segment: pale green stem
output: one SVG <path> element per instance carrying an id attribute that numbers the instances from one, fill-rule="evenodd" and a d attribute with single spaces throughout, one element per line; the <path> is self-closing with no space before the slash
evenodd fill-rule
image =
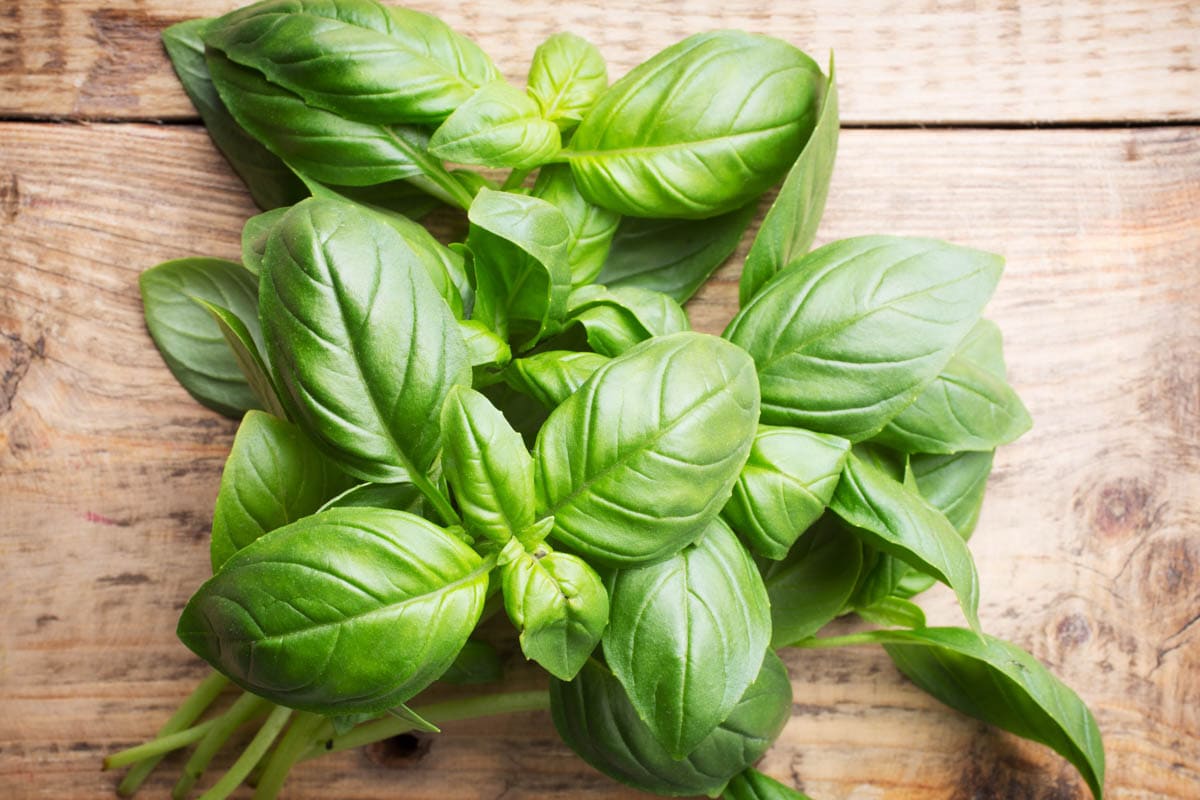
<path id="1" fill-rule="evenodd" d="M 239 727 L 271 705 L 268 701 L 249 693 L 244 693 L 218 720 L 218 724 L 208 731 L 202 739 L 184 767 L 183 772 L 172 792 L 173 800 L 184 800 L 201 776 L 214 756 Z"/>
<path id="2" fill-rule="evenodd" d="M 275 706 L 251 742 L 231 767 L 218 781 L 214 786 L 202 795 L 200 800 L 225 800 L 243 781 L 266 752 L 287 723 L 293 712 L 290 708 Z"/>
<path id="3" fill-rule="evenodd" d="M 229 682 L 223 675 L 215 672 L 204 679 L 160 729 L 157 738 L 162 738 L 186 729 L 208 708 Z M 120 783 L 117 790 L 118 794 L 125 797 L 133 795 L 162 759 L 168 751 L 163 751 L 162 754 L 152 754 L 131 770 Z M 114 768 L 123 765 L 113 761 L 114 756 L 105 760 L 104 769 Z"/>
<path id="4" fill-rule="evenodd" d="M 501 189 L 505 191 L 510 191 L 521 187 L 528 176 L 532 171 L 531 169 L 513 169 L 506 178 L 502 185 Z"/>
<path id="5" fill-rule="evenodd" d="M 254 800 L 273 800 L 278 794 L 292 766 L 302 757 L 326 722 L 326 718 L 322 715 L 306 712 L 297 712 L 296 717 L 272 754 L 264 763 L 264 768 L 258 780 Z"/>
<path id="6" fill-rule="evenodd" d="M 801 649 L 824 649 L 855 646 L 876 645 L 883 644 L 886 636 L 891 631 L 868 631 L 865 632 L 840 636 L 817 638 L 809 638 L 794 643 L 789 646 Z M 912 641 L 901 636 L 895 637 L 896 643 L 910 643 Z"/>

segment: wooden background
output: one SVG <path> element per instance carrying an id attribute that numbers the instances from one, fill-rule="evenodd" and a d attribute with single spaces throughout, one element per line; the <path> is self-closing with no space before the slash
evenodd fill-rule
<path id="1" fill-rule="evenodd" d="M 421 2 L 482 43 L 514 81 L 521 79 L 535 44 L 554 30 L 570 29 L 598 43 L 616 77 L 667 43 L 704 28 L 741 27 L 785 37 L 818 57 L 837 50 L 845 127 L 821 241 L 869 232 L 934 236 L 1002 252 L 1009 267 L 988 313 L 1005 331 L 1011 377 L 1036 421 L 1032 433 L 1000 453 L 974 547 L 982 579 L 984 627 L 1033 651 L 1092 705 L 1108 746 L 1108 796 L 1126 799 L 1200 797 L 1200 138 L 1200 5 L 1190 0 L 1033 2 L 784 0 Z M 240 224 L 254 209 L 208 141 L 160 50 L 159 31 L 169 23 L 228 10 L 230 0 L 0 0 L 0 797 L 111 798 L 118 776 L 98 771 L 101 756 L 150 736 L 204 671 L 172 635 L 178 610 L 204 576 L 211 509 L 234 424 L 197 406 L 173 381 L 143 329 L 137 273 L 165 259 L 199 254 L 237 258 Z M 900 677 L 880 650 L 788 654 L 796 695 L 793 719 L 760 768 L 822 800 L 936 798 L 959 800 L 1084 798 L 1084 785 L 1057 756 L 938 706 Z M 635 797 L 585 766 L 558 743 L 547 714 L 529 713 L 473 725 L 454 725 L 410 754 L 381 746 L 303 765 L 285 792 L 293 798 L 620 798 Z M 738 256 L 690 306 L 699 327 L 715 332 L 734 311 Z M 948 592 L 935 590 L 923 601 L 934 620 L 953 624 L 958 617 Z M 145 796 L 166 797 L 168 778 L 150 782 Z"/>

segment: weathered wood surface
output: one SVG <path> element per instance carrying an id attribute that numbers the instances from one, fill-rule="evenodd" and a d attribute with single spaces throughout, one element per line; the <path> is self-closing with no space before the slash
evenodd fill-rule
<path id="1" fill-rule="evenodd" d="M 1001 451 L 974 547 L 982 578 L 984 627 L 1031 649 L 1095 709 L 1108 746 L 1110 798 L 1195 798 L 1200 772 L 1200 303 L 1200 127 L 1102 131 L 846 131 L 821 240 L 874 232 L 936 236 L 1005 253 L 1010 265 L 988 313 L 1005 331 L 1011 376 L 1037 422 L 1029 436 Z M 197 406 L 172 380 L 144 330 L 136 282 L 139 271 L 164 259 L 196 254 L 237 257 L 239 225 L 253 209 L 201 130 L 184 126 L 7 124 L 0 126 L 0 706 L 0 796 L 110 798 L 118 777 L 97 771 L 102 754 L 147 738 L 203 672 L 172 634 L 179 609 L 204 576 L 211 506 L 234 424 Z M 1058 757 L 938 706 L 899 677 L 882 651 L 788 654 L 796 695 L 794 717 L 762 768 L 824 800 L 933 798 L 1082 799 L 1084 785 Z M 410 757 L 379 748 L 304 765 L 295 772 L 285 796 L 297 798 L 610 798 L 634 796 L 586 767 L 558 743 L 547 714 L 529 713 L 476 725 L 456 724 Z M 736 304 L 736 266 L 727 266 L 690 307 L 700 328 L 717 331 Z M 934 590 L 925 603 L 935 620 L 955 625 L 959 617 L 947 593 Z M 146 796 L 166 797 L 169 781 L 159 776 Z"/>
<path id="2" fill-rule="evenodd" d="M 594 41 L 609 61 L 612 77 L 619 76 L 663 46 L 700 30 L 731 26 L 772 34 L 797 44 L 823 63 L 828 50 L 836 50 L 842 82 L 843 119 L 852 123 L 1009 123 L 1200 119 L 1200 5 L 1192 0 L 1073 0 L 1066 2 L 891 0 L 848 2 L 841 0 L 725 0 L 717 2 L 614 0 L 562 3 L 557 0 L 475 0 L 453 4 L 414 0 L 407 5 L 436 13 L 478 41 L 512 80 L 521 81 L 535 46 L 552 32 L 569 29 Z M 159 43 L 161 29 L 183 19 L 221 14 L 241 3 L 234 0 L 6 0 L 0 7 L 0 116 L 87 118 L 189 118 L 195 114 L 176 82 Z"/>

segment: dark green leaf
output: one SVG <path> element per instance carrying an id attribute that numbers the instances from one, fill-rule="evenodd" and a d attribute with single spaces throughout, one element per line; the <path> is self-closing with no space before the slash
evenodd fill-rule
<path id="1" fill-rule="evenodd" d="M 558 351 L 548 351 L 513 361 L 510 369 L 505 372 L 505 379 L 516 389 L 534 398 L 548 409 L 553 409 L 581 387 L 586 380 L 601 366 L 610 360 L 605 356 L 588 352 Z"/>
<path id="2" fill-rule="evenodd" d="M 730 781 L 722 796 L 724 800 L 812 800 L 808 796 L 781 783 L 752 768 L 748 768 Z"/>
<path id="3" fill-rule="evenodd" d="M 205 48 L 201 37 L 211 19 L 194 19 L 170 26 L 162 34 L 163 43 L 182 86 L 200 115 L 212 140 L 247 186 L 256 204 L 264 210 L 290 205 L 307 197 L 308 192 L 302 181 L 275 155 L 239 126 L 224 105 L 211 79 L 205 59 Z"/>
<path id="4" fill-rule="evenodd" d="M 177 633 L 183 643 L 242 687 L 279 704 L 320 713 L 381 712 L 410 698 L 447 670 L 480 616 L 489 580 L 475 552 L 441 529 L 413 515 L 381 508 L 330 509 L 269 533 L 234 555 L 190 600 L 181 617 Z"/>
<path id="5" fill-rule="evenodd" d="M 544 555 L 526 553 L 503 567 L 503 589 L 506 610 L 515 627 L 520 631 L 520 644 L 527 658 L 535 661 L 560 680 L 573 680 L 599 642 L 609 619 L 609 598 L 601 579 L 583 559 L 564 553 L 552 552 Z"/>
<path id="6" fill-rule="evenodd" d="M 243 227 L 241 239 L 241 246 L 243 266 L 255 276 L 260 274 L 261 261 L 266 247 L 266 243 L 272 228 L 287 212 L 289 208 L 276 208 L 248 218 Z"/>
<path id="7" fill-rule="evenodd" d="M 758 416 L 758 389 L 751 362 L 744 352 L 715 337 L 689 332 L 648 340 L 598 368 L 582 387 L 553 411 L 540 432 L 536 448 L 538 516 L 554 515 L 553 537 L 595 564 L 627 566 L 666 558 L 698 538 L 728 499 L 748 452 Z"/>
<path id="8" fill-rule="evenodd" d="M 689 299 L 736 249 L 757 208 L 757 200 L 722 215 L 700 221 L 694 220 L 621 218 L 602 269 L 595 280 L 610 287 L 633 286 L 664 292 L 681 304 Z"/>
<path id="9" fill-rule="evenodd" d="M 202 300 L 227 310 L 240 319 L 254 321 L 257 317 L 257 286 L 253 276 L 236 263 L 211 258 L 186 258 L 163 263 L 142 273 L 139 280 L 147 327 L 165 362 L 181 385 L 202 404 L 227 416 L 238 417 L 245 411 L 260 405 L 247 381 L 217 322 L 196 300 Z"/>
<path id="10" fill-rule="evenodd" d="M 249 326 L 230 311 L 195 297 L 196 302 L 209 313 L 217 324 L 260 407 L 279 418 L 287 419 L 287 414 L 279 398 L 268 368 L 263 359 L 260 340 L 261 334 L 257 317 L 251 318 L 252 331 Z"/>
<path id="11" fill-rule="evenodd" d="M 535 49 L 528 77 L 528 92 L 537 102 L 544 117 L 555 122 L 564 130 L 572 128 L 579 122 L 608 86 L 607 68 L 603 57 L 595 46 L 581 37 L 568 32 L 561 32 L 551 36 Z"/>
<path id="12" fill-rule="evenodd" d="M 389 8 L 371 0 L 265 0 L 216 19 L 203 34 L 206 46 L 223 52 L 230 60 L 263 73 L 270 81 L 300 95 L 308 105 L 367 122 L 428 124 L 439 122 L 472 96 L 476 89 L 499 76 L 493 63 L 476 45 L 431 15 L 403 8 Z"/>
<path id="13" fill-rule="evenodd" d="M 814 433 L 800 429 L 760 426 L 755 436 L 748 460 L 739 477 L 730 500 L 721 514 L 748 548 L 757 554 L 772 559 L 783 559 L 794 543 L 823 513 L 832 496 L 850 448 L 849 442 L 838 437 Z"/>
<path id="14" fill-rule="evenodd" d="M 713 519 L 701 539 L 669 559 L 651 565 L 619 570 L 611 584 L 611 621 L 603 640 L 605 660 L 626 690 L 631 701 L 660 744 L 676 759 L 686 756 L 726 718 L 760 671 L 762 655 L 771 640 L 771 613 L 766 588 L 750 556 L 723 522 Z"/>
<path id="15" fill-rule="evenodd" d="M 469 385 L 471 375 L 467 351 L 452 314 L 430 283 L 421 251 L 410 246 L 390 225 L 348 203 L 314 198 L 295 206 L 273 229 L 263 263 L 261 313 L 276 381 L 297 409 L 302 426 L 352 474 L 376 482 L 422 481 L 439 455 L 441 443 L 439 418 L 444 399 L 454 384 Z"/>
<path id="16" fill-rule="evenodd" d="M 534 196 L 547 201 L 561 210 L 569 228 L 568 253 L 572 285 L 577 287 L 593 282 L 603 267 L 620 220 L 619 214 L 589 202 L 579 192 L 569 167 L 563 164 L 548 164 L 540 169 L 532 192 Z"/>
<path id="17" fill-rule="evenodd" d="M 564 152 L 585 198 L 626 215 L 644 217 L 707 218 L 742 207 L 777 181 L 796 158 L 815 123 L 822 76 L 816 64 L 799 50 L 780 40 L 731 30 L 694 35 L 652 57 L 607 89 L 584 118 Z"/>
<path id="18" fill-rule="evenodd" d="M 835 518 L 827 515 L 798 540 L 783 561 L 767 561 L 761 568 L 770 603 L 772 619 L 772 647 L 783 647 L 813 635 L 841 613 L 855 588 L 863 562 L 863 547 L 859 540 L 845 531 Z"/>
<path id="19" fill-rule="evenodd" d="M 548 416 L 549 410 L 537 400 L 505 383 L 497 383 L 482 387 L 480 390 L 498 410 L 502 412 L 509 423 L 523 438 L 527 447 L 533 448 L 537 435 Z"/>
<path id="20" fill-rule="evenodd" d="M 852 526 L 854 531 L 873 547 L 935 577 L 953 590 L 971 627 L 979 631 L 978 611 L 979 595 L 978 575 L 966 544 L 941 512 L 931 505 L 914 490 L 896 481 L 852 452 L 849 457 L 830 505 L 831 510 Z"/>
<path id="21" fill-rule="evenodd" d="M 746 258 L 739 287 L 739 301 L 742 306 L 781 269 L 807 252 L 813 241 L 823 212 L 836 156 L 840 124 L 835 69 L 831 53 L 828 78 L 824 80 L 825 89 L 818 121 L 765 217 Z"/>
<path id="22" fill-rule="evenodd" d="M 434 156 L 447 161 L 501 168 L 532 169 L 553 158 L 562 147 L 558 125 L 542 117 L 536 102 L 525 93 L 501 79 L 487 84 L 456 109 L 432 135 L 429 150 Z"/>
<path id="23" fill-rule="evenodd" d="M 497 682 L 503 679 L 503 667 L 499 656 L 495 648 L 484 642 L 473 640 L 468 640 L 451 665 L 437 680 L 454 685 L 477 685 Z"/>
<path id="24" fill-rule="evenodd" d="M 728 717 L 684 759 L 675 759 L 662 747 L 635 710 L 619 681 L 602 665 L 591 659 L 571 684 L 552 680 L 550 689 L 552 718 L 563 741 L 592 766 L 616 780 L 644 791 L 670 796 L 719 795 L 731 778 L 759 759 L 783 729 L 791 713 L 792 689 L 785 667 L 775 654 L 767 651 L 760 672 Z"/>
<path id="25" fill-rule="evenodd" d="M 567 324 L 578 324 L 583 327 L 589 346 L 596 352 L 609 357 L 617 356 L 639 343 L 651 338 L 689 330 L 690 326 L 685 312 L 674 300 L 664 293 L 632 286 L 609 289 L 597 283 L 578 288 L 568 297 Z"/>
<path id="26" fill-rule="evenodd" d="M 859 441 L 872 437 L 914 400 L 944 367 L 975 322 L 999 279 L 1003 262 L 1001 257 L 932 240 L 875 236 L 834 242 L 794 262 L 763 287 L 732 321 L 725 336 L 749 352 L 757 363 L 763 398 L 762 422 L 801 427 Z"/>

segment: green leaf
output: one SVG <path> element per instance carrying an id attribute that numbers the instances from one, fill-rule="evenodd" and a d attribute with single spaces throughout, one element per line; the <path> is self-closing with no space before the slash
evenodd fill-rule
<path id="1" fill-rule="evenodd" d="M 390 214 L 400 215 L 410 220 L 418 220 L 443 204 L 442 201 L 408 180 L 396 180 L 364 186 L 345 186 L 321 183 L 309 178 L 305 178 L 313 196 L 326 196 L 346 200 Z"/>
<path id="2" fill-rule="evenodd" d="M 257 277 L 260 273 L 261 262 L 264 254 L 268 237 L 273 227 L 287 212 L 289 208 L 276 208 L 248 218 L 243 227 L 241 239 L 241 247 L 243 266 L 252 274 Z"/>
<path id="3" fill-rule="evenodd" d="M 933 240 L 874 236 L 833 242 L 794 262 L 763 287 L 732 321 L 724 336 L 750 353 L 757 365 L 763 397 L 762 420 L 766 424 L 789 425 L 841 436 L 856 442 L 872 437 L 910 404 L 944 367 L 977 319 L 999 278 L 1003 262 L 1001 257 Z"/>
<path id="4" fill-rule="evenodd" d="M 767 561 L 761 568 L 770 603 L 772 622 L 772 647 L 783 647 L 813 635 L 842 613 L 856 586 L 863 562 L 863 546 L 857 538 L 845 531 L 835 518 L 826 515 L 801 537 L 782 561 Z"/>
<path id="5" fill-rule="evenodd" d="M 965 616 L 973 629 L 979 631 L 978 611 L 979 595 L 978 577 L 973 560 L 965 543 L 945 516 L 914 490 L 896 481 L 855 454 L 851 453 L 829 507 L 870 545 L 936 578 L 950 587 L 955 593 Z"/>
<path id="6" fill-rule="evenodd" d="M 757 201 L 751 201 L 742 207 L 718 216 L 699 221 L 695 220 L 622 218 L 614 236 L 602 269 L 595 280 L 612 288 L 634 286 L 664 292 L 681 304 L 689 299 L 736 249 L 757 208 Z"/>
<path id="7" fill-rule="evenodd" d="M 261 353 L 261 341 L 261 333 L 257 317 L 251 318 L 252 331 L 249 326 L 229 310 L 195 297 L 194 301 L 207 311 L 217 324 L 259 405 L 270 413 L 282 419 L 287 419 L 287 414 L 281 402 Z"/>
<path id="8" fill-rule="evenodd" d="M 238 125 L 223 103 L 208 71 L 202 34 L 212 19 L 192 19 L 169 27 L 162 32 L 162 40 L 173 67 L 186 93 L 200 115 L 213 142 L 248 188 L 256 204 L 264 210 L 294 204 L 309 195 L 302 181 L 281 160 Z"/>
<path id="9" fill-rule="evenodd" d="M 850 448 L 849 442 L 841 438 L 794 428 L 759 426 L 747 462 L 738 478 L 731 498 L 721 515 L 753 553 L 777 560 L 784 558 L 795 542 L 823 513 L 833 494 Z"/>
<path id="10" fill-rule="evenodd" d="M 808 796 L 789 787 L 752 768 L 748 768 L 730 781 L 722 796 L 724 800 L 812 800 Z"/>
<path id="11" fill-rule="evenodd" d="M 567 255 L 568 229 L 562 213 L 549 203 L 533 197 L 484 189 L 479 192 L 469 210 L 470 229 L 466 243 L 474 258 L 476 285 L 475 317 L 486 324 L 521 351 L 533 346 L 565 313 L 570 277 Z"/>
<path id="12" fill-rule="evenodd" d="M 441 413 L 441 422 L 444 435 L 443 467 L 468 532 L 501 545 L 534 524 L 534 465 L 521 437 L 484 395 L 465 387 L 451 387 Z"/>
<path id="13" fill-rule="evenodd" d="M 487 587 L 487 571 L 474 551 L 441 529 L 413 515 L 381 508 L 329 509 L 263 536 L 233 556 L 190 600 L 181 617 L 177 633 L 186 646 L 245 689 L 281 705 L 321 713 L 381 712 L 409 699 L 447 670 L 480 616 Z"/>
<path id="14" fill-rule="evenodd" d="M 824 94 L 817 123 L 781 187 L 778 195 L 768 211 L 745 260 L 739 286 L 739 303 L 744 307 L 754 294 L 780 270 L 808 251 L 815 237 L 823 213 L 836 156 L 840 126 L 836 80 L 833 57 L 831 52 L 828 77 L 824 82 Z"/>
<path id="15" fill-rule="evenodd" d="M 549 410 L 537 400 L 505 383 L 496 383 L 479 388 L 481 393 L 485 395 L 494 406 L 503 413 L 504 417 L 515 430 L 522 435 L 527 447 L 534 447 L 536 437 L 548 416 Z"/>
<path id="16" fill-rule="evenodd" d="M 410 483 L 360 483 L 331 498 L 320 507 L 319 512 L 331 508 L 342 508 L 359 507 L 380 508 L 404 511 L 421 516 L 423 497 L 419 489 Z"/>
<path id="17" fill-rule="evenodd" d="M 477 685 L 497 682 L 503 679 L 503 668 L 499 655 L 494 647 L 482 641 L 468 640 L 451 665 L 437 680 L 453 685 Z"/>
<path id="18" fill-rule="evenodd" d="M 1005 379 L 1002 359 L 996 372 L 994 359 L 986 358 L 999 349 L 1000 334 L 994 323 L 981 319 L 943 370 L 908 407 L 888 423 L 874 439 L 904 452 L 949 454 L 962 451 L 989 451 L 1000 445 L 1014 441 L 1033 425 L 1024 405 Z"/>
<path id="19" fill-rule="evenodd" d="M 618 571 L 611 584 L 611 621 L 602 641 L 606 661 L 628 693 L 631 702 L 659 742 L 675 758 L 684 758 L 726 718 L 760 671 L 762 655 L 771 640 L 771 614 L 767 592 L 752 559 L 726 525 L 718 519 L 710 523 L 701 539 L 666 561 Z"/>
<path id="20" fill-rule="evenodd" d="M 535 99 L 544 118 L 556 122 L 564 132 L 574 127 L 608 87 L 607 67 L 602 55 L 596 47 L 581 37 L 568 32 L 561 32 L 551 36 L 536 48 L 532 60 L 527 81 L 529 95 Z"/>
<path id="21" fill-rule="evenodd" d="M 567 324 L 578 324 L 583 327 L 589 346 L 596 352 L 609 357 L 617 356 L 639 343 L 651 338 L 689 330 L 690 326 L 685 311 L 668 295 L 652 290 L 629 286 L 610 290 L 598 283 L 577 288 L 568 298 Z"/>
<path id="22" fill-rule="evenodd" d="M 243 419 L 224 467 L 214 512 L 210 550 L 213 571 L 217 572 L 237 552 L 266 534 L 316 512 L 326 501 L 347 489 L 352 483 L 351 479 L 331 464 L 296 425 L 259 411 L 249 411 Z"/>
<path id="23" fill-rule="evenodd" d="M 816 64 L 800 51 L 781 40 L 734 31 L 697 34 L 662 51 L 620 79 L 601 96 L 575 132 L 569 147 L 563 151 L 585 198 L 631 217 L 707 218 L 744 206 L 781 178 L 798 154 L 815 122 L 822 75 Z"/>
<path id="24" fill-rule="evenodd" d="M 526 553 L 503 568 L 503 591 L 506 610 L 515 627 L 520 631 L 520 645 L 527 658 L 535 661 L 560 680 L 573 680 L 599 642 L 609 619 L 609 598 L 601 579 L 583 559 L 564 553 L 553 552 L 543 555 Z"/>
<path id="25" fill-rule="evenodd" d="M 588 352 L 560 351 L 547 351 L 528 357 L 514 360 L 505 374 L 506 381 L 514 388 L 534 398 L 548 409 L 553 409 L 581 387 L 594 372 L 610 360 L 605 356 Z"/>
<path id="26" fill-rule="evenodd" d="M 576 287 L 588 284 L 594 281 L 604 265 L 621 218 L 618 214 L 589 202 L 580 193 L 569 168 L 564 164 L 547 164 L 540 169 L 532 191 L 532 195 L 550 203 L 562 211 L 568 227 L 568 262 L 570 266 L 572 285 Z"/>
<path id="27" fill-rule="evenodd" d="M 257 289 L 254 277 L 236 263 L 212 258 L 186 258 L 165 262 L 140 274 L 139 281 L 147 327 L 166 364 L 180 384 L 200 403 L 227 416 L 238 418 L 245 411 L 259 404 L 217 322 L 196 300 L 203 300 L 228 310 L 241 320 L 257 319 Z"/>
<path id="28" fill-rule="evenodd" d="M 456 109 L 432 135 L 429 150 L 434 156 L 447 161 L 501 168 L 532 169 L 553 158 L 561 148 L 561 140 L 558 126 L 542 117 L 537 104 L 525 93 L 501 79 L 487 84 Z"/>
<path id="29" fill-rule="evenodd" d="M 729 780 L 761 757 L 782 730 L 791 714 L 792 687 L 783 663 L 771 652 L 767 651 L 757 678 L 723 722 L 683 759 L 675 759 L 659 743 L 633 707 L 619 681 L 602 664 L 590 659 L 573 682 L 550 681 L 551 709 L 554 723 L 563 741 L 587 763 L 616 780 L 641 790 L 669 796 L 719 795 Z"/>
<path id="30" fill-rule="evenodd" d="M 440 733 L 441 729 L 421 716 L 412 709 L 403 703 L 388 709 L 386 713 L 391 716 L 409 723 L 412 725 L 412 730 L 434 733 Z"/>
<path id="31" fill-rule="evenodd" d="M 467 350 L 452 314 L 430 283 L 420 250 L 410 247 L 391 226 L 345 202 L 314 198 L 295 206 L 273 229 L 263 263 L 261 315 L 277 383 L 297 409 L 300 424 L 353 475 L 374 482 L 424 481 L 441 449 L 439 416 L 445 398 L 454 384 L 469 385 L 471 376 Z"/>
<path id="32" fill-rule="evenodd" d="M 458 34 L 435 16 L 407 9 L 386 7 L 371 0 L 268 0 L 234 11 L 214 21 L 203 34 L 206 46 L 224 53 L 230 60 L 263 73 L 269 81 L 298 94 L 308 105 L 363 122 L 436 124 L 471 97 L 476 89 L 499 76 L 493 63 L 472 41 Z"/>
<path id="33" fill-rule="evenodd" d="M 905 599 L 893 596 L 888 596 L 869 606 L 856 608 L 855 612 L 864 620 L 875 625 L 914 628 L 923 628 L 926 624 L 926 618 L 923 609 Z"/>
<path id="34" fill-rule="evenodd" d="M 459 320 L 459 328 L 467 348 L 470 362 L 473 368 L 488 367 L 502 367 L 511 361 L 511 350 L 508 343 L 495 334 L 492 330 L 478 320 Z"/>
<path id="35" fill-rule="evenodd" d="M 744 352 L 713 336 L 688 332 L 648 340 L 598 368 L 582 387 L 552 411 L 539 435 L 535 453 L 538 515 L 556 517 L 552 537 L 595 564 L 626 566 L 667 558 L 698 538 L 729 497 L 748 454 L 758 415 L 758 389 L 751 362 Z"/>

